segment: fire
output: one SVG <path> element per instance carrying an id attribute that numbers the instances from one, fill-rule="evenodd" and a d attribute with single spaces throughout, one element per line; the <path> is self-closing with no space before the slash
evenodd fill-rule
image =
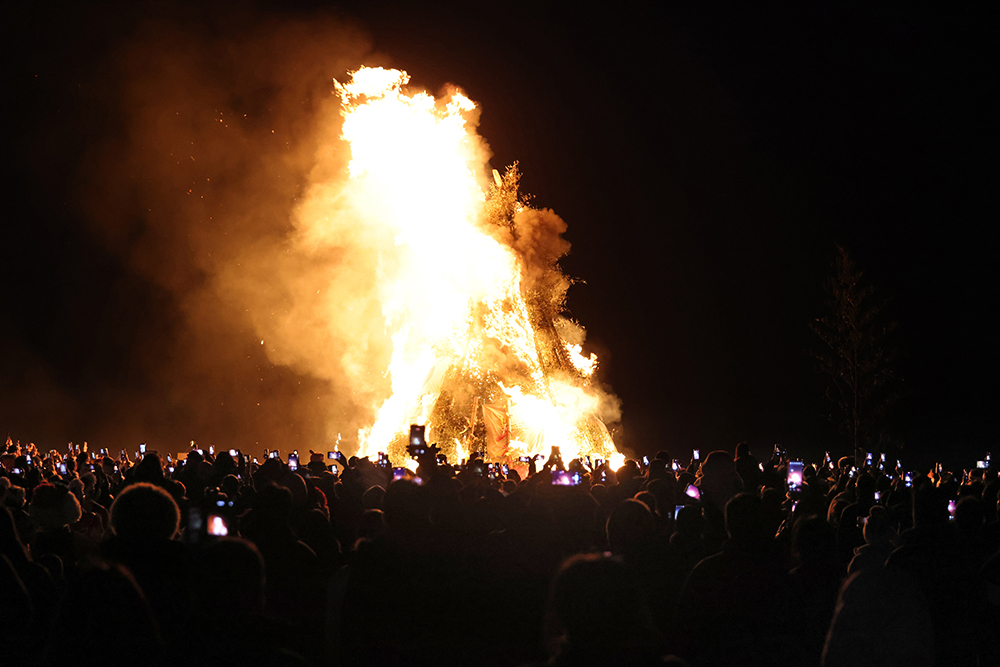
<path id="1" fill-rule="evenodd" d="M 410 423 L 427 424 L 428 442 L 437 442 L 452 460 L 484 447 L 492 460 L 510 460 L 519 455 L 545 453 L 558 444 L 565 460 L 588 454 L 607 459 L 618 453 L 599 415 L 607 411 L 608 396 L 591 383 L 598 358 L 582 354 L 582 328 L 560 315 L 567 282 L 554 262 L 559 257 L 541 252 L 528 234 L 545 224 L 559 231 L 549 236 L 568 248 L 558 235 L 562 222 L 552 212 L 532 210 L 518 194 L 516 166 L 504 176 L 487 168 L 484 144 L 473 130 L 478 107 L 457 90 L 438 99 L 424 92 L 408 92 L 406 72 L 364 67 L 336 86 L 344 117 L 341 138 L 350 145 L 349 181 L 344 194 L 356 224 L 374 227 L 389 240 L 379 263 L 377 291 L 392 352 L 387 371 L 393 393 L 378 406 L 374 423 L 358 432 L 361 457 L 385 450 L 396 463 L 405 460 L 405 437 Z"/>

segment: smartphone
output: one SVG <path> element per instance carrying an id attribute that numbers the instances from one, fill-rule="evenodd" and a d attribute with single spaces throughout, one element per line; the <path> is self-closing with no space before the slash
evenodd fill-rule
<path id="1" fill-rule="evenodd" d="M 168 469 L 170 473 L 174 473 L 175 471 L 175 467 L 171 465 L 172 466 L 168 466 Z"/>
<path id="2" fill-rule="evenodd" d="M 402 467 L 393 467 L 393 481 L 397 480 L 404 479 L 407 473 L 406 468 Z"/>
<path id="3" fill-rule="evenodd" d="M 207 522 L 207 534 L 213 536 L 220 537 L 229 536 L 229 528 L 225 518 L 223 516 L 216 514 L 209 514 Z"/>
<path id="4" fill-rule="evenodd" d="M 146 444 L 144 443 L 140 443 L 139 448 L 139 452 L 145 455 L 146 451 Z"/>
<path id="5" fill-rule="evenodd" d="M 273 450 L 268 454 L 268 458 L 278 458 L 279 454 L 278 450 Z"/>
<path id="6" fill-rule="evenodd" d="M 102 456 L 107 454 L 107 449 L 105 448 L 100 448 L 100 450 L 99 451 Z"/>
<path id="7" fill-rule="evenodd" d="M 378 460 L 377 464 L 379 467 L 388 468 L 390 463 L 387 455 L 383 452 L 378 452 Z"/>
<path id="8" fill-rule="evenodd" d="M 878 503 L 881 499 L 881 495 L 882 495 L 880 491 L 876 490 L 874 493 L 874 500 Z"/>
<path id="9" fill-rule="evenodd" d="M 676 459 L 675 458 L 672 462 L 672 470 L 676 472 L 680 470 L 680 466 Z"/>
<path id="10" fill-rule="evenodd" d="M 230 449 L 229 452 L 230 456 L 235 458 L 236 456 L 237 458 L 238 454 L 237 450 L 233 449 Z"/>
<path id="11" fill-rule="evenodd" d="M 906 472 L 904 475 L 904 483 L 907 488 L 912 487 L 913 479 L 913 474 L 910 472 Z"/>
<path id="12" fill-rule="evenodd" d="M 214 445 L 210 445 L 209 449 L 209 453 L 210 455 L 214 455 Z"/>
<path id="13" fill-rule="evenodd" d="M 258 459 L 257 457 L 253 457 L 252 462 L 255 465 L 259 465 Z"/>
<path id="14" fill-rule="evenodd" d="M 487 463 L 487 477 L 490 479 L 496 479 L 497 475 L 496 470 L 496 465 L 493 463 Z"/>
<path id="15" fill-rule="evenodd" d="M 288 466 L 291 471 L 297 471 L 299 462 L 298 457 L 293 454 L 288 457 Z"/>
<path id="16" fill-rule="evenodd" d="M 886 459 L 885 453 L 881 453 L 880 458 L 881 463 L 884 463 Z"/>
<path id="17" fill-rule="evenodd" d="M 700 459 L 700 450 L 696 449 L 694 450 L 693 451 L 693 459 L 697 461 L 698 460 Z"/>
<path id="18" fill-rule="evenodd" d="M 552 472 L 552 484 L 559 486 L 574 486 L 579 485 L 582 481 L 582 474 L 577 471 L 561 471 L 557 470 Z"/>
<path id="19" fill-rule="evenodd" d="M 502 472 L 505 477 L 510 474 L 509 473 L 509 467 L 507 464 L 503 464 L 501 467 Z"/>
<path id="20" fill-rule="evenodd" d="M 949 517 L 952 521 L 955 517 L 957 506 L 957 501 L 953 499 L 948 501 L 948 507 Z"/>
<path id="21" fill-rule="evenodd" d="M 330 464 L 329 468 L 330 472 L 331 472 L 336 475 L 337 474 L 339 469 L 337 464 Z"/>
<path id="22" fill-rule="evenodd" d="M 519 461 L 523 463 L 530 463 L 532 457 L 528 456 L 521 456 L 520 458 L 519 456 Z"/>
<path id="23" fill-rule="evenodd" d="M 685 506 L 686 505 L 680 504 L 679 505 L 675 505 L 675 509 L 674 512 L 673 517 L 675 521 L 678 519 L 679 513 Z"/>
<path id="24" fill-rule="evenodd" d="M 803 461 L 789 461 L 787 472 L 787 483 L 789 490 L 796 491 L 801 489 L 803 482 Z"/>
<path id="25" fill-rule="evenodd" d="M 413 450 L 416 457 L 425 453 L 426 446 L 425 433 L 426 429 L 425 425 L 412 424 L 410 427 L 410 446 Z"/>
<path id="26" fill-rule="evenodd" d="M 59 471 L 61 475 L 65 475 L 68 474 L 67 467 L 66 463 L 60 463 L 59 466 Z"/>
<path id="27" fill-rule="evenodd" d="M 23 474 L 23 470 L 15 467 L 11 470 L 12 474 L 17 475 Z"/>
<path id="28" fill-rule="evenodd" d="M 333 451 L 328 451 L 327 454 L 327 459 L 330 460 L 335 460 L 336 458 L 335 453 L 337 452 Z"/>
<path id="29" fill-rule="evenodd" d="M 172 463 L 172 458 L 170 454 L 167 454 L 166 459 L 168 463 Z"/>
<path id="30" fill-rule="evenodd" d="M 979 461 L 977 461 L 976 464 L 977 469 L 987 469 L 988 465 L 987 461 L 983 460 Z"/>
<path id="31" fill-rule="evenodd" d="M 643 462 L 644 466 L 649 466 L 649 460 L 648 456 L 643 456 Z"/>
<path id="32" fill-rule="evenodd" d="M 689 484 L 685 490 L 685 494 L 690 497 L 696 500 L 700 500 L 700 490 L 696 485 Z"/>
<path id="33" fill-rule="evenodd" d="M 872 463 L 873 458 L 873 454 L 869 451 L 866 456 L 866 465 L 871 465 Z"/>
<path id="34" fill-rule="evenodd" d="M 25 455 L 27 465 L 31 465 L 32 461 L 31 455 L 29 454 L 28 454 Z"/>

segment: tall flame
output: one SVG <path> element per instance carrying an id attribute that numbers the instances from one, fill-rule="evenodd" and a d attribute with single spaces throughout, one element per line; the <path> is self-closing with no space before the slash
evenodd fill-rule
<path id="1" fill-rule="evenodd" d="M 385 450 L 396 463 L 404 458 L 403 446 L 409 423 L 427 424 L 429 442 L 436 441 L 455 456 L 468 453 L 477 441 L 493 439 L 486 448 L 494 460 L 546 452 L 557 444 L 566 460 L 589 453 L 606 459 L 617 452 L 599 416 L 608 397 L 590 382 L 598 359 L 582 354 L 582 328 L 558 315 L 566 283 L 551 257 L 547 280 L 528 277 L 529 259 L 516 241 L 520 231 L 539 215 L 558 220 L 552 213 L 531 210 L 516 193 L 516 168 L 488 184 L 482 144 L 472 128 L 477 105 L 456 90 L 439 100 L 426 93 L 404 91 L 409 78 L 403 71 L 363 67 L 337 88 L 344 118 L 341 136 L 351 147 L 349 194 L 355 224 L 376 226 L 395 242 L 378 263 L 377 290 L 392 351 L 387 371 L 393 392 L 378 408 L 375 423 L 359 432 L 361 457 Z M 486 409 L 506 420 L 500 429 L 482 429 Z"/>

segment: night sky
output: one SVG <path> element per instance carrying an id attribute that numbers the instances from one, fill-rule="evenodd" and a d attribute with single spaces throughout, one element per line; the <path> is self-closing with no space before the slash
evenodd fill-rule
<path id="1" fill-rule="evenodd" d="M 994 311 L 997 307 L 993 233 L 996 220 L 995 60 L 985 6 L 870 7 L 820 1 L 767 9 L 740 3 L 635 4 L 626 9 L 502 2 L 469 4 L 352 2 L 212 5 L 23 3 L 5 23 L 12 49 L 6 76 L 8 168 L 0 242 L 4 264 L 0 295 L 0 431 L 49 446 L 87 439 L 116 446 L 147 439 L 172 452 L 189 439 L 251 449 L 294 443 L 319 450 L 316 409 L 299 407 L 318 382 L 266 359 L 250 326 L 213 324 L 211 303 L 191 300 L 211 275 L 211 263 L 187 258 L 188 236 L 217 231 L 178 223 L 184 234 L 158 228 L 145 217 L 158 143 L 136 146 L 134 112 L 145 100 L 122 94 L 176 64 L 169 80 L 183 82 L 186 67 L 219 69 L 192 79 L 211 80 L 226 112 L 247 109 L 241 154 L 253 154 L 265 123 L 291 146 L 304 135 L 287 109 L 316 109 L 315 89 L 284 90 L 276 61 L 305 78 L 328 66 L 327 80 L 365 62 L 401 67 L 429 91 L 454 82 L 482 107 L 480 130 L 493 151 L 493 168 L 520 162 L 522 189 L 566 220 L 572 249 L 561 266 L 579 282 L 568 291 L 568 312 L 588 329 L 588 348 L 602 357 L 602 378 L 622 400 L 624 416 L 615 438 L 641 455 L 665 448 L 680 456 L 748 441 L 761 455 L 777 441 L 805 455 L 827 448 L 846 454 L 807 350 L 816 345 L 807 324 L 825 313 L 823 285 L 839 243 L 848 249 L 898 325 L 893 337 L 904 399 L 894 421 L 913 464 L 944 458 L 965 466 L 991 448 L 1000 451 Z M 275 160 L 274 201 L 295 199 L 296 162 Z M 201 195 L 211 201 L 242 168 L 216 158 L 227 170 Z M 221 112 L 200 98 L 178 106 L 193 119 Z M 292 25 L 302 28 L 300 37 L 268 39 Z M 261 144 L 259 154 L 270 160 L 281 146 Z"/>

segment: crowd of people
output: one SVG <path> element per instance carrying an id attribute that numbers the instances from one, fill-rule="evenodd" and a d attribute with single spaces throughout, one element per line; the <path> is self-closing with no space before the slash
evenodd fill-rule
<path id="1" fill-rule="evenodd" d="M 207 451 L 193 446 L 182 462 L 146 450 L 134 461 L 72 446 L 65 454 L 9 442 L 0 464 L 0 665 L 337 665 L 556 665 L 795 666 L 980 666 L 997 664 L 1000 653 L 1000 533 L 997 474 L 988 463 L 957 475 L 940 470 L 906 471 L 876 455 L 802 464 L 778 449 L 759 462 L 744 443 L 680 466 L 667 452 L 611 470 L 608 462 L 563 461 L 557 451 L 519 467 L 488 465 L 478 457 L 456 465 L 421 451 L 417 469 L 393 469 L 387 459 L 306 457 L 266 456 L 259 462 L 237 450 Z"/>

